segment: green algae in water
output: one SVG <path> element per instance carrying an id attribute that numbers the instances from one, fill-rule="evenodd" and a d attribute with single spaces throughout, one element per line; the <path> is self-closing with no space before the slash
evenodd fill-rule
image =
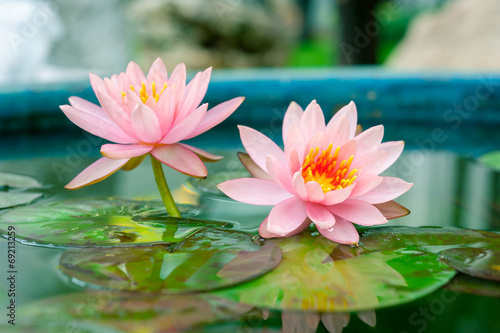
<path id="1" fill-rule="evenodd" d="M 138 201 L 115 198 L 97 198 L 86 200 L 73 200 L 44 203 L 17 208 L 0 215 L 0 232 L 5 235 L 7 226 L 12 225 L 16 227 L 16 238 L 33 245 L 60 247 L 117 246 L 158 244 L 179 242 L 206 226 L 223 227 L 233 227 L 231 222 L 198 220 L 189 218 L 171 218 L 164 212 L 163 216 L 159 216 L 159 211 L 164 208 L 162 202 L 150 201 Z M 182 213 L 189 216 L 193 209 L 192 206 L 180 205 Z M 147 219 L 151 215 L 151 222 Z"/>
<path id="2" fill-rule="evenodd" d="M 171 293 L 204 291 L 226 287 L 253 279 L 274 269 L 281 260 L 281 252 L 275 244 L 269 241 L 263 241 L 259 237 L 234 231 L 205 227 L 177 245 L 169 246 L 162 245 L 143 247 L 99 249 L 100 248 L 65 252 L 60 260 L 60 266 L 64 273 L 92 287 L 99 287 L 107 289 L 151 293 Z"/>

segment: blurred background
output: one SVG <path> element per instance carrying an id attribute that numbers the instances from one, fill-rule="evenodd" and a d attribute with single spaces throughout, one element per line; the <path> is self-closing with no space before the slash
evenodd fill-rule
<path id="1" fill-rule="evenodd" d="M 469 70 L 500 70 L 500 56 L 500 2 L 492 0 L 464 0 L 373 0 L 168 0 L 0 0 L 0 85 L 7 85 L 25 82 L 51 82 L 85 77 L 90 70 L 104 75 L 123 71 L 130 60 L 136 61 L 145 69 L 160 55 L 169 69 L 183 61 L 191 70 L 209 67 L 324 67 L 375 64 L 405 70 L 436 69 Z"/>

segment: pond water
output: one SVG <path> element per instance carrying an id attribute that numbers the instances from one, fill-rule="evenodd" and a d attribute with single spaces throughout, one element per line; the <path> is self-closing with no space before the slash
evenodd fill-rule
<path id="1" fill-rule="evenodd" d="M 16 305 L 18 310 L 15 327 L 6 323 L 7 292 L 9 283 L 6 266 L 7 240 L 0 238 L 1 268 L 0 278 L 1 332 L 8 332 L 219 332 L 336 332 L 344 326 L 343 332 L 489 332 L 500 331 L 500 323 L 495 316 L 500 304 L 500 282 L 482 281 L 459 274 L 449 284 L 425 296 L 421 294 L 410 295 L 402 305 L 392 306 L 389 301 L 382 309 L 369 310 L 374 298 L 365 299 L 360 295 L 347 293 L 346 302 L 354 302 L 357 313 L 315 311 L 302 303 L 302 311 L 286 301 L 286 290 L 279 306 L 268 311 L 265 301 L 259 301 L 254 294 L 246 297 L 256 302 L 235 302 L 220 289 L 211 295 L 193 293 L 203 277 L 191 277 L 177 286 L 192 292 L 188 294 L 168 293 L 158 299 L 157 294 L 139 297 L 132 294 L 119 294 L 95 281 L 88 283 L 81 276 L 68 274 L 68 262 L 75 265 L 76 259 L 62 260 L 69 255 L 61 248 L 16 243 Z M 481 165 L 473 159 L 447 151 L 435 151 L 431 154 L 410 149 L 384 174 L 400 177 L 416 185 L 397 201 L 412 211 L 410 215 L 390 221 L 389 226 L 408 226 L 457 227 L 488 231 L 500 230 L 500 174 Z M 96 158 L 60 154 L 56 157 L 20 158 L 0 162 L 0 172 L 13 172 L 33 176 L 42 183 L 43 188 L 27 190 L 44 194 L 36 202 L 40 204 L 59 201 L 101 197 L 118 197 L 131 200 L 159 200 L 150 164 L 148 158 L 135 170 L 128 172 L 120 171 L 103 182 L 75 191 L 67 191 L 62 187 L 76 174 Z M 188 181 L 187 177 L 165 168 L 167 178 L 177 200 L 192 205 L 188 210 L 193 218 L 226 221 L 228 225 L 215 227 L 225 230 L 256 233 L 260 223 L 269 211 L 270 207 L 251 206 L 231 201 L 215 191 L 214 184 L 243 172 L 236 157 L 234 148 L 210 150 L 225 156 L 223 161 L 209 166 L 209 174 L 215 175 L 204 182 Z M 383 305 L 390 292 L 394 299 L 403 297 L 400 289 L 385 287 L 375 293 L 375 301 Z M 371 282 L 352 276 L 346 278 L 353 290 Z M 254 277 L 229 275 L 226 281 L 229 285 L 245 281 Z M 114 251 L 104 249 L 88 255 L 101 256 L 98 262 L 102 263 Z M 117 225 L 125 225 L 130 218 L 117 214 Z M 148 217 L 153 220 L 162 205 L 152 207 Z M 382 276 L 380 280 L 391 284 L 396 277 Z M 248 292 L 272 292 L 272 288 L 261 290 L 257 286 Z M 99 290 L 92 294 L 83 294 L 86 288 Z M 230 243 L 241 251 L 253 251 L 258 249 L 242 248 Z M 225 243 L 224 236 L 217 236 L 217 242 Z M 190 245 L 182 244 L 180 254 Z M 398 254 L 386 253 L 388 259 Z M 365 274 L 370 274 L 370 267 L 365 267 Z M 416 282 L 425 277 L 414 276 Z M 32 240 L 35 236 L 29 234 L 25 237 Z M 82 255 L 82 250 L 76 250 L 76 255 Z M 176 229 L 174 233 L 177 238 L 180 231 Z M 278 244 L 283 250 L 288 245 Z M 350 249 L 343 249 L 344 256 Z M 210 257 L 215 261 L 224 259 Z M 146 280 L 140 283 L 152 284 Z"/>

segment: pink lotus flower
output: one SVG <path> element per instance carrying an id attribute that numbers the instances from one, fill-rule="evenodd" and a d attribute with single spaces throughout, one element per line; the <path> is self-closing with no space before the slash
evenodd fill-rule
<path id="1" fill-rule="evenodd" d="M 60 108 L 73 123 L 91 133 L 115 143 L 105 144 L 100 148 L 103 157 L 88 167 L 67 185 L 67 189 L 77 189 L 101 181 L 121 168 L 129 170 L 137 166 L 148 153 L 161 162 L 182 173 L 195 177 L 207 177 L 207 170 L 202 160 L 213 161 L 222 158 L 199 149 L 179 142 L 197 136 L 212 128 L 230 116 L 243 101 L 243 97 L 235 98 L 215 106 L 207 112 L 208 104 L 199 105 L 205 95 L 211 74 L 211 68 L 197 74 L 186 87 L 186 71 L 184 63 L 179 64 L 168 78 L 164 63 L 158 58 L 152 65 L 146 77 L 136 63 L 130 62 L 125 73 L 102 79 L 96 75 L 90 74 L 91 85 L 101 105 L 101 107 L 78 97 L 71 97 L 69 101 L 71 105 L 64 105 Z"/>
<path id="2" fill-rule="evenodd" d="M 284 117 L 283 128 L 284 151 L 266 136 L 248 127 L 239 126 L 242 143 L 251 159 L 247 159 L 246 166 L 255 178 L 244 178 L 227 181 L 218 185 L 219 189 L 234 200 L 256 205 L 275 205 L 268 216 L 262 223 L 259 229 L 260 235 L 265 238 L 291 236 L 302 232 L 313 222 L 321 234 L 333 241 L 345 244 L 357 244 L 360 236 L 352 223 L 368 226 L 386 223 L 388 218 L 405 215 L 410 212 L 392 200 L 409 190 L 412 185 L 398 178 L 381 176 L 378 175 L 392 165 L 402 152 L 404 144 L 402 141 L 381 143 L 384 130 L 383 125 L 375 126 L 356 136 L 357 120 L 357 110 L 353 102 L 343 108 L 325 125 L 324 115 L 318 104 L 313 100 L 304 112 L 297 103 L 291 103 Z"/>

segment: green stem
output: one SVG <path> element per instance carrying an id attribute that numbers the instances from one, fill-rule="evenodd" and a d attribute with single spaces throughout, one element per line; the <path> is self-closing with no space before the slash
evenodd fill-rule
<path id="1" fill-rule="evenodd" d="M 162 167 L 162 164 L 155 158 L 151 155 L 151 160 L 156 182 L 162 199 L 166 208 L 168 214 L 172 217 L 180 218 L 181 215 L 175 203 L 167 184 Z"/>

